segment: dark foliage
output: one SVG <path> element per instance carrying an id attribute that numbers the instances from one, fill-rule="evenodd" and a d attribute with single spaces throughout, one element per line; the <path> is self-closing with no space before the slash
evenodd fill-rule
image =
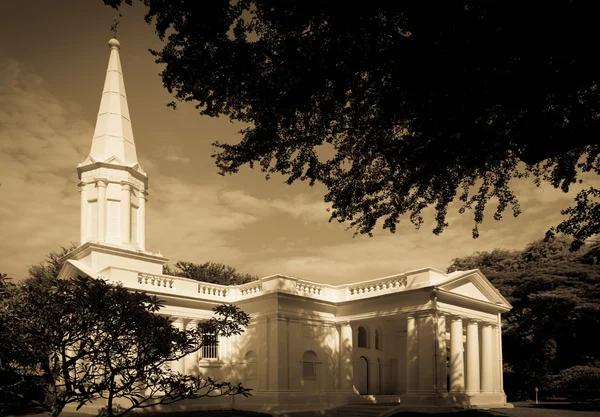
<path id="1" fill-rule="evenodd" d="M 258 276 L 238 272 L 235 268 L 222 264 L 211 262 L 207 262 L 202 264 L 198 264 L 182 261 L 178 261 L 175 265 L 175 269 L 170 268 L 167 264 L 163 268 L 163 274 L 183 277 L 209 283 L 224 285 L 237 285 L 247 283 L 258 279 Z"/>
<path id="2" fill-rule="evenodd" d="M 418 228 L 423 222 L 422 210 L 431 205 L 436 209 L 434 234 L 445 230 L 448 204 L 458 197 L 462 211 L 474 210 L 473 237 L 477 237 L 485 206 L 494 198 L 498 201 L 494 218 L 499 221 L 508 207 L 515 217 L 520 213 L 519 203 L 510 186 L 510 179 L 532 177 L 535 184 L 545 181 L 567 192 L 582 171 L 600 173 L 600 97 L 598 89 L 600 65 L 593 52 L 600 41 L 597 3 L 565 0 L 546 3 L 504 1 L 401 2 L 340 4 L 332 1 L 306 2 L 280 2 L 257 0 L 193 2 L 185 0 L 141 0 L 148 8 L 146 21 L 154 24 L 158 37 L 166 42 L 161 50 L 151 51 L 165 68 L 161 73 L 165 87 L 179 100 L 195 103 L 201 115 L 222 116 L 248 124 L 240 144 L 217 144 L 216 162 L 221 174 L 235 173 L 243 166 L 258 163 L 267 176 L 277 172 L 287 177 L 288 184 L 300 179 L 324 184 L 328 190 L 324 200 L 332 204 L 331 220 L 350 223 L 357 233 L 371 233 L 379 219 L 393 233 L 403 214 Z M 600 233 L 600 190 L 591 186 L 577 195 L 576 205 L 562 212 L 569 217 L 549 232 L 549 237 L 557 231 L 573 235 L 573 250 L 582 245 L 586 238 Z M 105 4 L 116 7 L 133 0 L 103 0 Z"/>
<path id="3" fill-rule="evenodd" d="M 124 414 L 132 410 L 176 402 L 188 398 L 228 395 L 251 395 L 241 384 L 221 381 L 205 376 L 180 374 L 170 370 L 170 364 L 202 348 L 204 341 L 202 334 L 208 332 L 226 337 L 241 334 L 249 321 L 249 316 L 231 304 L 214 307 L 215 317 L 183 332 L 173 326 L 169 318 L 157 314 L 163 306 L 158 298 L 98 279 L 83 277 L 68 280 L 57 278 L 64 256 L 73 248 L 63 248 L 58 252 L 52 252 L 44 262 L 30 268 L 30 277 L 22 282 L 15 284 L 4 274 L 0 275 L 0 404 L 15 403 L 38 406 L 57 416 L 67 404 L 83 405 L 98 398 L 105 398 L 109 405 L 104 411 L 108 416 Z M 129 404 L 119 410 L 113 407 L 115 399 L 129 400 Z"/>

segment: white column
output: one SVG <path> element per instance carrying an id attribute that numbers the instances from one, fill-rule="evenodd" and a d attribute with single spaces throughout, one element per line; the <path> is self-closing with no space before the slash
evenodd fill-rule
<path id="1" fill-rule="evenodd" d="M 493 392 L 494 389 L 493 384 L 493 367 L 498 365 L 494 362 L 493 353 L 493 337 L 492 326 L 487 323 L 483 325 L 482 332 L 482 355 L 481 362 L 482 366 L 481 373 L 481 392 Z"/>
<path id="2" fill-rule="evenodd" d="M 433 323 L 433 315 L 428 314 L 419 317 L 417 335 L 418 333 L 418 353 L 419 357 L 418 364 L 418 383 L 419 391 L 432 393 L 435 389 L 435 333 Z"/>
<path id="3" fill-rule="evenodd" d="M 138 230 L 138 242 L 140 250 L 145 250 L 145 215 L 146 199 L 147 193 L 143 190 L 139 192 L 138 225 L 137 224 Z"/>
<path id="4" fill-rule="evenodd" d="M 474 321 L 469 321 L 467 325 L 467 333 L 466 337 L 467 349 L 466 374 L 466 389 L 467 393 L 480 393 L 480 375 L 479 340 L 479 334 L 478 323 Z"/>
<path id="5" fill-rule="evenodd" d="M 98 242 L 105 242 L 106 236 L 106 194 L 107 180 L 99 180 L 96 185 L 98 189 L 97 208 L 97 238 Z"/>
<path id="6" fill-rule="evenodd" d="M 501 393 L 500 382 L 500 377 L 499 373 L 501 372 L 502 365 L 499 359 L 499 352 L 498 337 L 497 332 L 498 330 L 496 325 L 492 324 L 492 346 L 493 344 L 492 353 L 492 362 L 493 360 L 492 369 L 492 392 L 497 393 Z"/>
<path id="7" fill-rule="evenodd" d="M 185 358 L 181 358 L 181 359 L 177 361 L 173 361 L 171 367 L 173 372 L 174 371 L 183 374 L 185 373 Z M 181 331 L 185 330 L 185 323 L 183 319 L 179 318 L 173 320 L 173 326 L 177 328 L 177 329 Z"/>
<path id="8" fill-rule="evenodd" d="M 352 391 L 353 387 L 353 335 L 352 328 L 349 322 L 341 323 L 340 328 L 340 344 L 339 348 L 340 354 L 340 387 L 341 391 Z"/>
<path id="9" fill-rule="evenodd" d="M 81 206 L 81 213 L 80 236 L 80 245 L 84 244 L 88 239 L 88 209 L 89 211 L 88 205 L 88 201 L 87 184 L 80 182 Z"/>
<path id="10" fill-rule="evenodd" d="M 121 209 L 121 241 L 124 243 L 131 243 L 131 188 L 130 184 L 125 183 L 121 183 L 121 203 L 120 201 Z"/>
<path id="11" fill-rule="evenodd" d="M 418 384 L 418 358 L 419 350 L 417 334 L 417 324 L 414 316 L 407 316 L 407 333 L 406 340 L 407 346 L 406 350 L 407 354 L 406 359 L 407 379 L 406 384 L 406 389 L 407 393 L 416 391 L 419 389 Z"/>
<path id="12" fill-rule="evenodd" d="M 437 318 L 437 389 L 439 393 L 447 393 L 447 373 L 446 358 L 447 354 L 446 349 L 447 349 L 446 342 L 446 317 L 440 314 Z"/>
<path id="13" fill-rule="evenodd" d="M 497 326 L 496 330 L 497 344 L 498 368 L 498 379 L 499 377 L 498 385 L 499 383 L 498 391 L 504 394 L 503 383 L 503 364 L 502 341 L 502 326 L 501 315 L 502 314 L 498 313 L 497 320 Z"/>
<path id="14" fill-rule="evenodd" d="M 198 358 L 199 352 L 195 352 L 187 356 L 184 363 L 185 367 L 184 369 L 186 374 L 191 375 L 197 375 L 199 370 L 198 369 L 198 364 L 199 356 Z M 197 320 L 192 320 L 187 323 L 186 329 L 191 329 L 197 326 L 198 322 Z"/>
<path id="15" fill-rule="evenodd" d="M 450 359 L 450 388 L 451 392 L 459 393 L 464 392 L 464 372 L 463 349 L 463 332 L 462 319 L 458 317 L 453 317 L 451 320 L 451 329 L 450 342 L 451 346 Z"/>

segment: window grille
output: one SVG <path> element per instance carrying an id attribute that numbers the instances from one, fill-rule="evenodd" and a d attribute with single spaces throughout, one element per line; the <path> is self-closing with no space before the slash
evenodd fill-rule
<path id="1" fill-rule="evenodd" d="M 202 337 L 202 344 L 201 355 L 203 359 L 218 359 L 219 355 L 218 336 L 214 333 L 207 332 L 203 332 Z"/>
<path id="2" fill-rule="evenodd" d="M 303 362 L 303 369 L 302 378 L 305 379 L 315 379 L 316 377 L 315 367 L 315 363 L 313 362 Z"/>
<path id="3" fill-rule="evenodd" d="M 316 379 L 316 365 L 318 358 L 315 352 L 311 351 L 306 351 L 302 357 L 302 379 L 307 380 Z"/>

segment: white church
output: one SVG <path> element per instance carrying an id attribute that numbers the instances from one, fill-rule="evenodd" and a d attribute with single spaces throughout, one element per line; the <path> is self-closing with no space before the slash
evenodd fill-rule
<path id="1" fill-rule="evenodd" d="M 503 392 L 501 315 L 512 307 L 479 270 L 460 271 L 449 274 L 429 267 L 373 280 L 334 286 L 277 274 L 240 286 L 221 286 L 162 274 L 162 269 L 169 259 L 147 250 L 145 244 L 146 203 L 148 198 L 148 177 L 137 158 L 119 53 L 120 43 L 111 38 L 108 68 L 89 156 L 77 168 L 81 198 L 81 245 L 68 255 L 60 276 L 64 278 L 80 275 L 100 276 L 135 290 L 142 290 L 160 297 L 166 305 L 160 313 L 169 315 L 181 330 L 213 316 L 212 308 L 223 303 L 233 303 L 251 316 L 251 323 L 242 335 L 223 339 L 175 363 L 174 369 L 188 373 L 199 373 L 226 381 L 241 381 L 245 387 L 253 389 L 251 398 L 234 397 L 234 408 L 274 413 L 327 409 L 347 404 L 395 404 L 399 407 L 510 407 Z M 188 400 L 171 405 L 169 409 L 232 408 L 232 398 L 223 397 L 215 399 Z"/>

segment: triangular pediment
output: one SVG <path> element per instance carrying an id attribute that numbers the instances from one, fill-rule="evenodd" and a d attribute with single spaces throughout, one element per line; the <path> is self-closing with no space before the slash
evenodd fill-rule
<path id="1" fill-rule="evenodd" d="M 484 275 L 478 269 L 465 272 L 452 274 L 449 279 L 438 284 L 435 288 L 460 296 L 467 297 L 472 299 L 510 308 L 510 304 Z"/>
<path id="2" fill-rule="evenodd" d="M 92 156 L 89 156 L 84 159 L 84 161 L 78 166 L 82 166 L 89 165 L 93 164 L 97 162 Z"/>
<path id="3" fill-rule="evenodd" d="M 136 164 L 132 166 L 133 169 L 140 173 L 145 174 L 145 172 L 141 164 L 140 163 L 136 163 Z"/>
<path id="4" fill-rule="evenodd" d="M 96 273 L 83 263 L 79 261 L 72 259 L 68 259 L 64 263 L 58 276 L 59 279 L 68 279 L 73 278 L 80 275 L 91 277 L 96 277 Z"/>
<path id="5" fill-rule="evenodd" d="M 117 157 L 113 155 L 111 157 L 104 161 L 106 163 L 118 165 L 125 165 L 123 161 L 122 161 Z"/>

